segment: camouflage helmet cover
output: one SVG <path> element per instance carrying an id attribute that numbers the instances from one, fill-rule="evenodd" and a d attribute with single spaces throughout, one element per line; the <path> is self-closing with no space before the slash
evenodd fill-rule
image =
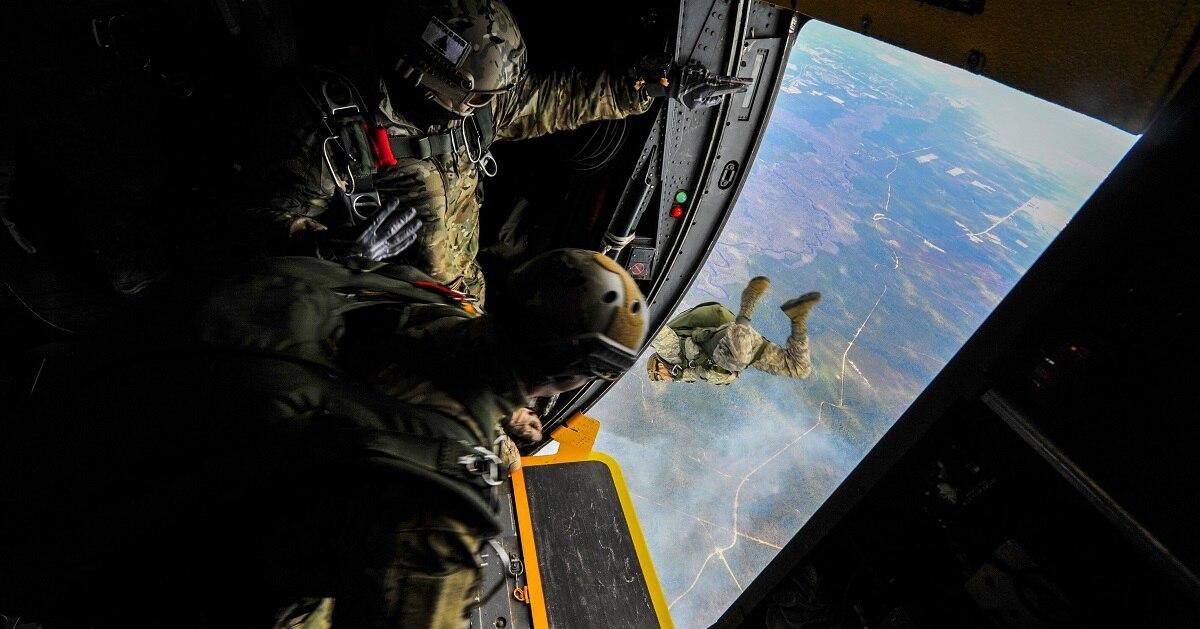
<path id="1" fill-rule="evenodd" d="M 525 76 L 527 51 L 520 31 L 508 7 L 499 0 L 424 0 L 413 3 L 398 3 L 394 5 L 392 18 L 405 39 L 399 64 L 417 75 L 419 83 L 436 95 L 443 106 L 464 115 L 489 101 L 492 96 L 512 90 Z"/>
<path id="2" fill-rule="evenodd" d="M 611 259 L 593 251 L 578 249 L 558 249 L 541 254 L 516 269 L 509 278 L 508 311 L 505 316 L 510 331 L 538 364 L 540 371 L 551 376 L 580 375 L 614 379 L 634 365 L 647 329 L 645 299 L 634 281 L 625 270 Z"/>

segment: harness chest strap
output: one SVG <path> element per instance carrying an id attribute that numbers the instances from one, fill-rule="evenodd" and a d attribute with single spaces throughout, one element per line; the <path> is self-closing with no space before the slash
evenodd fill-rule
<path id="1" fill-rule="evenodd" d="M 336 181 L 346 175 L 343 192 L 353 196 L 349 201 L 356 202 L 358 198 L 368 196 L 379 206 L 373 176 L 382 169 L 396 166 L 399 159 L 428 159 L 435 156 L 454 155 L 464 150 L 471 161 L 479 165 L 485 175 L 492 176 L 496 173 L 495 162 L 490 153 L 490 147 L 496 136 L 491 107 L 481 107 L 460 125 L 443 133 L 422 137 L 389 136 L 386 128 L 369 123 L 368 108 L 349 79 L 333 72 L 324 72 L 319 75 L 315 92 L 301 85 L 306 95 L 321 114 L 322 121 L 330 135 L 323 147 L 327 164 Z M 331 140 L 341 154 L 336 160 L 330 153 Z"/>
<path id="2" fill-rule="evenodd" d="M 474 122 L 469 125 L 476 128 L 478 137 L 471 137 L 467 130 L 467 123 L 443 133 L 424 137 L 405 137 L 393 136 L 379 135 L 377 130 L 373 140 L 378 144 L 386 137 L 387 145 L 386 152 L 381 145 L 376 147 L 378 162 L 378 153 L 389 155 L 393 166 L 396 159 L 427 159 L 434 156 L 451 155 L 466 147 L 469 153 L 478 151 L 479 155 L 473 156 L 473 159 L 480 159 L 488 152 L 495 137 L 495 131 L 490 107 L 482 107 L 473 114 Z M 383 167 L 390 158 L 386 157 L 378 163 Z"/>

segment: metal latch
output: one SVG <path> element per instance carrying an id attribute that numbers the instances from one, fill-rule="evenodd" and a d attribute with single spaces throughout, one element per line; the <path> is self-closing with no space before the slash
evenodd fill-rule
<path id="1" fill-rule="evenodd" d="M 458 463 L 464 466 L 470 474 L 478 476 L 489 486 L 498 486 L 504 482 L 504 467 L 503 462 L 496 454 L 481 446 L 476 446 L 473 453 L 458 458 Z"/>

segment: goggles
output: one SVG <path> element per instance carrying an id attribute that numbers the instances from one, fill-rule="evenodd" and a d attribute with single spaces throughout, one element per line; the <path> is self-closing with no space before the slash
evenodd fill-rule
<path id="1" fill-rule="evenodd" d="M 451 111 L 463 116 L 472 115 L 475 109 L 490 105 L 496 97 L 510 92 L 515 89 L 516 84 L 497 89 L 485 90 L 464 89 L 453 85 L 434 74 L 430 73 L 423 77 L 421 83 L 431 94 L 435 100 Z"/>
<path id="2" fill-rule="evenodd" d="M 635 365 L 638 355 L 626 347 L 599 333 L 591 333 L 577 336 L 557 343 L 543 345 L 538 348 L 548 372 L 556 375 L 569 376 L 584 376 L 614 381 Z"/>

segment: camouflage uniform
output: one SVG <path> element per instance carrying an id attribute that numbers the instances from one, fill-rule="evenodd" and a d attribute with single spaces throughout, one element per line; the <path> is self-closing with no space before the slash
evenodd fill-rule
<path id="1" fill-rule="evenodd" d="M 438 281 L 483 299 L 484 277 L 476 259 L 479 245 L 480 173 L 463 146 L 453 155 L 436 155 L 427 159 L 401 158 L 396 165 L 379 172 L 374 179 L 381 196 L 399 199 L 401 207 L 415 207 L 424 224 L 415 245 L 405 254 L 406 261 L 434 277 Z M 588 73 L 573 70 L 528 76 L 511 92 L 501 95 L 490 105 L 496 140 L 523 140 L 574 128 L 593 121 L 620 119 L 649 110 L 652 99 L 642 91 L 635 90 L 633 82 L 611 72 Z M 252 211 L 267 222 L 266 242 L 280 247 L 305 218 L 320 217 L 336 194 L 335 183 L 324 162 L 321 146 L 327 134 L 318 123 L 316 112 L 302 99 L 290 94 L 291 103 L 281 103 L 269 110 L 286 120 L 299 121 L 291 126 L 297 131 L 286 142 L 285 156 L 274 164 L 265 177 L 272 188 L 267 206 Z M 450 122 L 447 126 L 419 127 L 405 116 L 403 104 L 393 103 L 381 79 L 374 122 L 394 137 L 424 137 L 474 123 L 470 118 Z"/>
<path id="2" fill-rule="evenodd" d="M 493 445 L 495 422 L 528 401 L 490 318 L 474 316 L 453 300 L 413 286 L 429 277 L 410 269 L 389 267 L 362 274 L 314 258 L 276 258 L 209 295 L 199 306 L 188 304 L 199 325 L 163 338 L 196 340 L 143 353 L 132 339 L 118 366 L 44 384 L 25 422 L 0 422 L 0 507 L 23 517 L 0 520 L 0 607 L 89 626 L 251 626 L 254 618 L 269 619 L 258 626 L 461 627 L 478 593 L 480 545 L 498 530 L 488 491 L 459 457 Z M 336 599 L 280 615 L 279 606 L 304 596 Z M 126 594 L 141 591 L 148 599 L 130 610 Z M 219 606 L 195 606 L 195 600 L 219 600 Z M 72 525 L 86 519 L 85 533 Z"/>
<path id="3" fill-rule="evenodd" d="M 800 379 L 806 378 L 811 373 L 811 363 L 806 326 L 802 323 L 793 325 L 791 334 L 783 348 L 765 339 L 747 323 L 735 322 L 733 313 L 719 304 L 712 303 L 699 306 L 679 315 L 660 331 L 651 343 L 651 347 L 661 359 L 673 367 L 674 381 L 693 382 L 700 380 L 719 385 L 727 385 L 736 380 L 742 370 L 751 367 L 770 374 Z M 694 328 L 688 325 L 691 314 L 698 313 L 706 319 L 725 321 L 715 326 Z M 699 311 L 707 308 L 708 314 Z"/>
<path id="4" fill-rule="evenodd" d="M 369 486 L 362 502 L 389 504 L 391 509 L 368 508 L 352 515 L 345 548 L 360 562 L 358 580 L 338 597 L 303 601 L 297 610 L 280 618 L 275 626 L 320 629 L 331 627 L 379 627 L 448 628 L 465 626 L 467 611 L 474 606 L 481 578 L 478 551 L 489 536 L 443 509 L 451 499 L 449 494 L 432 504 L 406 499 L 395 487 L 375 497 Z M 529 402 L 523 387 L 512 371 L 493 325 L 478 315 L 444 303 L 410 303 L 373 307 L 346 314 L 344 327 L 331 347 L 332 361 L 390 398 L 450 419 L 471 435 L 473 444 L 495 444 L 499 420 Z M 269 264 L 264 275 L 304 275 L 306 270 L 337 269 L 337 265 L 314 260 L 284 258 Z M 210 301 L 220 308 L 238 299 L 232 295 L 217 295 Z M 363 291 L 370 298 L 387 298 L 386 286 Z M 425 357 L 418 365 L 403 359 L 416 355 Z M 422 279 L 421 273 L 405 273 L 404 280 Z M 386 268 L 369 275 L 390 274 Z M 235 284 L 233 293 L 247 293 Z M 214 327 L 223 327 L 219 316 Z"/>

